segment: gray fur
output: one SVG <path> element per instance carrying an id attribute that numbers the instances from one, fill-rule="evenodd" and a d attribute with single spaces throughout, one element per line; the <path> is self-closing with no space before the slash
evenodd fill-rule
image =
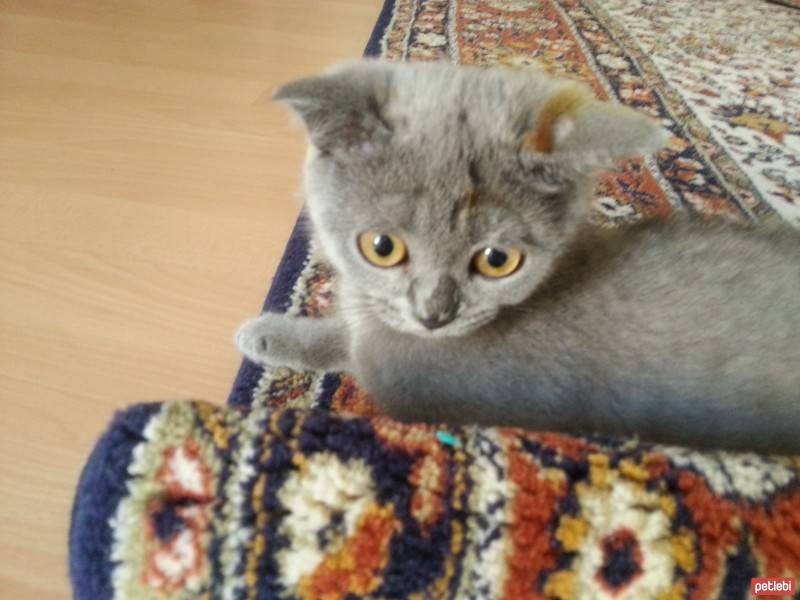
<path id="1" fill-rule="evenodd" d="M 691 218 L 606 230 L 586 224 L 593 184 L 591 169 L 627 155 L 650 152 L 663 142 L 663 133 L 647 119 L 625 108 L 592 102 L 560 129 L 552 154 L 529 151 L 523 143 L 545 101 L 564 83 L 537 72 L 372 62 L 349 64 L 327 75 L 287 85 L 276 96 L 295 108 L 307 124 L 312 142 L 305 169 L 305 195 L 315 235 L 339 275 L 339 305 L 335 315 L 318 321 L 268 314 L 244 325 L 236 341 L 247 357 L 266 364 L 351 371 L 389 414 L 400 419 L 517 426 L 580 433 L 635 435 L 656 442 L 782 452 L 800 452 L 800 240 L 794 230 L 771 227 L 752 228 Z M 404 238 L 410 254 L 406 263 L 386 270 L 372 266 L 359 253 L 355 238 L 366 230 L 389 231 Z M 470 259 L 477 250 L 492 244 L 512 245 L 525 251 L 521 269 L 505 279 L 489 280 L 470 271 Z"/>

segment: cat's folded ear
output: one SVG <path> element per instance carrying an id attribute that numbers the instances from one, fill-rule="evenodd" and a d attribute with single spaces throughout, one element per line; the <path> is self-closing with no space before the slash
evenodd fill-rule
<path id="1" fill-rule="evenodd" d="M 588 89 L 576 83 L 566 83 L 557 87 L 534 113 L 531 127 L 523 136 L 521 150 L 528 154 L 553 157 L 558 160 L 570 160 L 582 167 L 602 167 L 609 166 L 619 159 L 651 153 L 663 147 L 668 139 L 668 135 L 655 121 L 632 109 L 616 104 L 596 100 Z"/>
<path id="2" fill-rule="evenodd" d="M 275 92 L 273 99 L 286 103 L 301 117 L 307 129 L 312 144 L 324 153 L 340 153 L 369 152 L 387 141 L 391 134 L 391 128 L 380 112 L 390 91 L 390 71 L 377 64 L 347 65 L 324 75 L 305 78 L 286 84 Z"/>

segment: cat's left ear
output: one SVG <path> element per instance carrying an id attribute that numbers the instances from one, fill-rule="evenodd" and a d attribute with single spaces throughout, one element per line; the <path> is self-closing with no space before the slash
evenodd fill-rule
<path id="1" fill-rule="evenodd" d="M 341 154 L 369 152 L 387 141 L 391 134 L 391 128 L 382 115 L 381 108 L 385 103 L 390 89 L 389 72 L 376 63 L 361 62 L 347 65 L 325 75 L 306 78 L 286 84 L 275 92 L 272 98 L 290 105 L 304 121 L 312 144 L 323 152 Z"/>
<path id="2" fill-rule="evenodd" d="M 557 87 L 534 113 L 531 129 L 523 136 L 521 147 L 523 152 L 566 160 L 588 167 L 605 167 L 620 159 L 651 153 L 663 147 L 668 139 L 666 132 L 653 120 L 634 110 L 620 105 L 596 100 L 588 89 L 578 84 L 568 83 Z"/>

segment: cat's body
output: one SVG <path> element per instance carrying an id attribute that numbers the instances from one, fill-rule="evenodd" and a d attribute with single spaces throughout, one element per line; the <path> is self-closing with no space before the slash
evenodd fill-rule
<path id="1" fill-rule="evenodd" d="M 654 147 L 655 128 L 635 114 L 582 103 L 541 74 L 528 86 L 524 75 L 427 66 L 358 65 L 282 93 L 307 121 L 314 144 L 306 169 L 306 197 L 317 237 L 340 275 L 338 313 L 320 321 L 267 314 L 244 326 L 237 337 L 240 348 L 255 361 L 295 367 L 350 370 L 390 415 L 403 419 L 516 426 L 581 433 L 625 434 L 668 443 L 787 452 L 800 451 L 800 236 L 787 228 L 753 228 L 690 217 L 611 230 L 586 224 L 591 179 L 583 168 L 599 158 L 628 154 Z M 476 106 L 508 106 L 483 126 L 467 106 L 436 109 L 439 98 L 417 98 L 432 89 L 439 94 L 477 95 Z M 390 232 L 394 245 L 406 251 L 397 261 L 359 245 L 365 230 L 380 249 L 375 232 Z M 479 262 L 480 253 L 495 248 L 507 259 L 519 254 L 519 264 L 508 274 Z M 434 135 L 445 136 L 435 156 L 414 156 L 412 151 Z M 375 115 L 371 126 L 358 110 Z M 421 125 L 407 124 L 417 114 Z M 347 110 L 336 112 L 344 97 Z"/>
<path id="2" fill-rule="evenodd" d="M 352 330 L 350 366 L 357 377 L 379 399 L 389 414 L 403 419 L 468 423 L 478 422 L 582 433 L 635 434 L 643 438 L 714 447 L 760 448 L 787 451 L 800 449 L 800 309 L 789 310 L 788 299 L 800 295 L 800 255 L 796 231 L 767 236 L 689 220 L 678 223 L 589 233 L 557 266 L 552 278 L 521 304 L 502 310 L 492 324 L 464 337 L 432 340 L 395 332 L 378 320 L 370 320 Z"/>

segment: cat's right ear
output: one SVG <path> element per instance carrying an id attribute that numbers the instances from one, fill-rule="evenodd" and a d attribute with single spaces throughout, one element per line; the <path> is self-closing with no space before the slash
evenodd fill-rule
<path id="1" fill-rule="evenodd" d="M 585 167 L 605 167 L 620 159 L 652 153 L 662 147 L 668 142 L 668 134 L 652 119 L 630 108 L 620 105 L 596 100 L 587 87 L 573 83 L 566 83 L 558 86 L 539 107 L 532 126 L 525 134 L 522 141 L 522 151 L 535 157 L 547 157 Z"/>
<path id="2" fill-rule="evenodd" d="M 287 84 L 277 90 L 273 96 L 275 100 L 288 104 L 304 121 L 312 144 L 323 153 L 336 154 L 367 153 L 373 151 L 388 140 L 391 134 L 391 128 L 382 115 L 381 108 L 388 94 L 389 87 L 388 74 L 385 70 L 373 67 L 350 67 L 325 75 L 305 78 Z"/>

